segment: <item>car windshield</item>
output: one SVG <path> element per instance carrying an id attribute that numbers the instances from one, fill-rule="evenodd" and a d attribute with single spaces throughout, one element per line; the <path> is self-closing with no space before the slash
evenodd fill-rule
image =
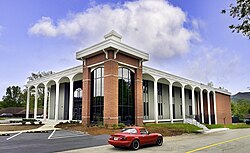
<path id="1" fill-rule="evenodd" d="M 125 128 L 124 130 L 123 128 L 121 132 L 124 133 L 136 134 L 137 132 L 137 130 L 133 128 Z"/>

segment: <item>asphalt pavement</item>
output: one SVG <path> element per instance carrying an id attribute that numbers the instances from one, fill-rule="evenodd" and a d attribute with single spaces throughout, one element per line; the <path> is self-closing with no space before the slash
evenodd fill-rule
<path id="1" fill-rule="evenodd" d="M 250 129 L 236 129 L 232 130 L 221 131 L 213 133 L 201 134 L 190 134 L 178 136 L 170 137 L 165 137 L 164 142 L 162 146 L 155 146 L 143 147 L 139 149 L 136 153 L 168 152 L 169 153 L 192 153 L 196 152 L 203 153 L 250 153 Z M 117 149 L 110 145 L 105 145 L 103 146 L 99 146 L 87 148 L 73 150 L 65 151 L 64 153 L 88 152 L 95 153 L 118 153 L 131 151 L 127 149 Z"/>
<path id="2" fill-rule="evenodd" d="M 105 145 L 107 144 L 107 140 L 109 137 L 109 135 L 92 136 L 84 133 L 71 131 L 59 130 L 52 130 L 54 131 L 49 131 L 46 133 L 28 133 L 24 132 L 12 133 L 8 136 L 0 136 L 0 152 L 3 153 L 47 153 L 56 152 L 75 149 L 90 147 L 96 146 Z"/>

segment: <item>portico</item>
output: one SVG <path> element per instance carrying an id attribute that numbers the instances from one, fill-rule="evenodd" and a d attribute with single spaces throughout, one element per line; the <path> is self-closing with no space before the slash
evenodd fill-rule
<path id="1" fill-rule="evenodd" d="M 223 116 L 228 118 L 231 114 L 231 110 L 223 110 L 220 108 L 222 104 L 229 107 L 230 103 L 227 98 L 231 96 L 228 91 L 216 88 L 159 70 L 142 65 L 149 59 L 149 55 L 146 53 L 129 46 L 121 42 L 122 37 L 114 31 L 112 31 L 105 36 L 105 40 L 97 44 L 76 53 L 76 58 L 82 62 L 81 65 L 31 81 L 26 84 L 28 88 L 26 117 L 28 119 L 30 98 L 30 94 L 33 88 L 35 96 L 34 114 L 34 118 L 36 118 L 38 94 L 38 90 L 42 88 L 44 92 L 44 115 L 44 120 L 48 119 L 53 120 L 81 120 L 83 124 L 116 124 L 120 123 L 141 125 L 142 123 L 153 122 L 157 123 L 162 122 L 185 122 L 185 118 L 194 118 L 201 123 L 214 124 L 220 123 Z M 230 119 L 226 122 L 230 123 Z"/>

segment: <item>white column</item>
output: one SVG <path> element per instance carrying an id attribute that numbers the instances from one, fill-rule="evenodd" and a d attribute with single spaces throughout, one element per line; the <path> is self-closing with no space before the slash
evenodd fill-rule
<path id="1" fill-rule="evenodd" d="M 210 95 L 208 90 L 207 94 L 208 108 L 208 113 L 209 125 L 211 125 L 211 117 L 210 104 Z"/>
<path id="2" fill-rule="evenodd" d="M 55 111 L 55 118 L 56 122 L 58 119 L 58 115 L 59 103 L 59 90 L 60 88 L 59 87 L 60 83 L 58 82 L 56 82 L 56 98 Z"/>
<path id="3" fill-rule="evenodd" d="M 47 85 L 45 85 L 44 92 L 44 108 L 43 119 L 46 120 L 47 112 L 47 102 L 48 94 L 48 90 Z"/>
<path id="4" fill-rule="evenodd" d="M 28 86 L 27 93 L 27 97 L 26 110 L 26 117 L 28 120 L 29 116 L 29 112 L 30 98 L 30 93 L 29 88 Z"/>
<path id="5" fill-rule="evenodd" d="M 72 78 L 70 81 L 70 93 L 69 97 L 70 95 L 69 104 L 69 120 L 72 120 L 73 118 L 73 93 L 74 95 L 73 86 L 74 82 Z"/>
<path id="6" fill-rule="evenodd" d="M 50 90 L 48 93 L 48 119 L 50 119 L 50 115 L 51 111 L 50 113 L 51 110 L 50 109 L 51 105 L 50 100 L 51 99 L 50 96 Z"/>
<path id="7" fill-rule="evenodd" d="M 216 93 L 214 91 L 213 95 L 214 103 L 214 114 L 215 120 L 215 124 L 217 124 L 217 115 L 216 102 Z"/>
<path id="8" fill-rule="evenodd" d="M 185 122 L 185 89 L 183 84 L 182 87 L 182 94 L 181 92 L 182 96 L 182 112 L 183 122 Z"/>
<path id="9" fill-rule="evenodd" d="M 34 119 L 38 118 L 37 117 L 37 110 L 38 96 L 38 86 L 35 86 L 35 98 L 34 111 Z"/>
<path id="10" fill-rule="evenodd" d="M 173 103 L 172 90 L 172 82 L 170 82 L 169 87 L 169 104 L 170 112 L 169 110 L 170 114 L 170 120 L 172 124 L 173 122 Z"/>
<path id="11" fill-rule="evenodd" d="M 155 123 L 158 123 L 158 100 L 157 102 L 158 93 L 157 80 L 155 80 L 154 83 L 154 115 Z"/>
<path id="12" fill-rule="evenodd" d="M 195 119 L 195 97 L 194 90 L 196 89 L 192 88 L 192 114 Z"/>
<path id="13" fill-rule="evenodd" d="M 201 105 L 201 113 L 202 119 L 202 123 L 204 123 L 204 115 L 203 102 L 203 91 L 201 89 L 200 93 Z"/>

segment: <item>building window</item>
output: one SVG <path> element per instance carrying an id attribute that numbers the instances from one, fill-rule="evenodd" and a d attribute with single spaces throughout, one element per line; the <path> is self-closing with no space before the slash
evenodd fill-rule
<path id="1" fill-rule="evenodd" d="M 175 87 L 172 87 L 172 97 L 175 97 Z"/>
<path id="2" fill-rule="evenodd" d="M 123 123 L 127 125 L 135 124 L 134 123 L 135 114 L 134 105 L 134 73 L 130 70 L 127 68 L 123 68 L 123 67 L 118 69 L 118 81 L 119 85 L 118 90 L 119 94 L 118 111 L 118 119 L 119 123 Z"/>
<path id="3" fill-rule="evenodd" d="M 189 91 L 189 99 L 192 99 L 192 91 L 191 90 L 187 90 Z"/>
<path id="4" fill-rule="evenodd" d="M 180 90 L 179 94 L 180 92 L 180 98 L 182 98 L 182 90 L 183 89 L 179 88 Z"/>
<path id="5" fill-rule="evenodd" d="M 82 89 L 81 88 L 77 88 L 74 92 L 74 98 L 82 98 Z"/>
<path id="6" fill-rule="evenodd" d="M 158 94 L 157 93 L 158 97 L 157 96 L 158 103 L 158 118 L 162 119 L 163 117 L 163 107 L 162 109 L 163 106 L 162 101 L 163 103 L 162 96 L 162 85 L 163 84 L 159 83 L 157 85 L 158 90 L 157 88 Z"/>
<path id="7" fill-rule="evenodd" d="M 149 101 L 148 86 L 148 80 L 143 80 L 143 106 L 144 110 L 143 108 L 144 112 L 144 119 L 149 119 Z"/>
<path id="8" fill-rule="evenodd" d="M 104 68 L 102 67 L 98 67 L 100 68 L 96 68 L 93 72 L 92 70 L 91 77 L 91 97 L 91 114 L 90 119 L 91 117 L 91 123 L 94 124 L 102 124 L 103 122 L 103 118 L 104 100 Z"/>
<path id="9" fill-rule="evenodd" d="M 192 115 L 192 107 L 193 106 L 189 105 L 189 115 Z"/>
<path id="10" fill-rule="evenodd" d="M 182 112 L 182 105 L 180 105 L 180 109 L 181 117 L 183 115 Z"/>

